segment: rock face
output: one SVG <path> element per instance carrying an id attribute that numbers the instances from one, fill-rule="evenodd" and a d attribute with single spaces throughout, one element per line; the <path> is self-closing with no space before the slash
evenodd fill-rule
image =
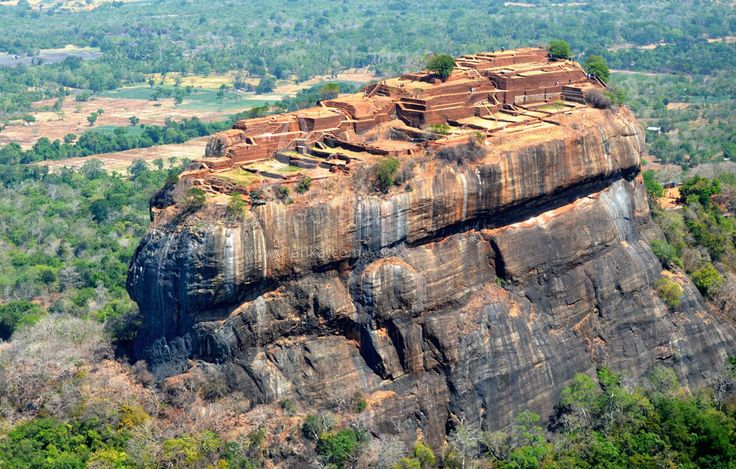
<path id="1" fill-rule="evenodd" d="M 659 235 L 650 220 L 644 191 L 638 176 L 643 133 L 628 111 L 606 112 L 590 109 L 579 123 L 534 139 L 517 138 L 492 144 L 483 160 L 459 166 L 429 158 L 420 163 L 409 190 L 395 189 L 387 195 L 362 192 L 348 176 L 343 176 L 340 192 L 331 197 L 299 200 L 290 205 L 273 202 L 252 208 L 241 222 L 226 222 L 216 202 L 191 215 L 171 206 L 161 209 L 138 249 L 130 269 L 128 289 L 144 315 L 136 350 L 162 378 L 187 370 L 193 360 L 211 363 L 226 374 L 230 388 L 240 390 L 254 404 L 278 402 L 289 397 L 318 407 L 359 393 L 368 397 L 372 430 L 413 436 L 416 430 L 437 447 L 458 417 L 489 428 L 505 427 L 516 412 L 529 409 L 548 416 L 563 386 L 578 372 L 593 373 L 601 364 L 639 376 L 660 362 L 672 365 L 686 384 L 702 384 L 736 348 L 736 331 L 710 311 L 693 285 L 683 277 L 684 298 L 673 311 L 654 292 L 661 268 L 646 239 Z"/>

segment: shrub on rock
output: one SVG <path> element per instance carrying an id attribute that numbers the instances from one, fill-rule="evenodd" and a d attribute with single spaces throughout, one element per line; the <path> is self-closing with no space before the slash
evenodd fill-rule
<path id="1" fill-rule="evenodd" d="M 656 287 L 659 297 L 668 304 L 669 307 L 673 308 L 679 305 L 681 298 L 683 294 L 683 290 L 679 283 L 674 280 L 664 276 L 659 279 Z"/>

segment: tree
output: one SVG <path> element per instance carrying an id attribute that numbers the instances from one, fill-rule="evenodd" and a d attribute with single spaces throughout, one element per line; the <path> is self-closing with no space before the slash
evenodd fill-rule
<path id="1" fill-rule="evenodd" d="M 264 192 L 260 189 L 257 188 L 250 191 L 249 195 L 251 203 L 252 204 L 263 204 L 265 203 L 265 199 Z"/>
<path id="2" fill-rule="evenodd" d="M 432 54 L 427 61 L 427 69 L 439 76 L 444 80 L 448 78 L 456 66 L 454 58 L 447 54 Z"/>
<path id="3" fill-rule="evenodd" d="M 460 469 L 465 469 L 467 465 L 478 453 L 480 438 L 480 432 L 475 428 L 462 422 L 448 437 L 448 441 L 451 447 L 452 459 L 457 459 Z"/>
<path id="4" fill-rule="evenodd" d="M 656 172 L 653 170 L 648 170 L 643 172 L 643 178 L 645 187 L 649 195 L 655 198 L 660 198 L 664 196 L 665 192 L 664 187 L 657 181 L 656 176 Z"/>
<path id="5" fill-rule="evenodd" d="M 88 122 L 89 122 L 90 126 L 94 126 L 95 122 L 97 121 L 98 115 L 96 112 L 92 112 L 87 118 Z"/>
<path id="6" fill-rule="evenodd" d="M 224 83 L 220 85 L 220 86 L 217 93 L 217 98 L 219 102 L 220 106 L 220 109 L 222 109 L 223 102 L 227 91 L 228 90 L 228 86 Z"/>
<path id="7" fill-rule="evenodd" d="M 136 126 L 140 123 L 140 119 L 136 116 L 131 116 L 129 119 L 131 126 Z"/>
<path id="8" fill-rule="evenodd" d="M 75 101 L 80 102 L 84 102 L 88 101 L 91 97 L 91 93 L 88 91 L 83 91 L 75 96 Z"/>
<path id="9" fill-rule="evenodd" d="M 387 157 L 377 162 L 373 169 L 377 185 L 382 192 L 387 193 L 391 186 L 395 185 L 395 179 L 399 166 L 399 160 L 392 157 Z"/>
<path id="10" fill-rule="evenodd" d="M 598 109 L 608 109 L 612 108 L 613 103 L 609 97 L 604 93 L 597 89 L 590 89 L 585 91 L 584 96 L 585 102 L 589 104 Z"/>
<path id="11" fill-rule="evenodd" d="M 132 179 L 135 180 L 139 178 L 142 174 L 148 171 L 148 164 L 144 160 L 140 159 L 135 159 L 132 163 L 128 169 L 129 175 L 130 173 Z"/>
<path id="12" fill-rule="evenodd" d="M 85 467 L 84 460 L 86 455 L 90 452 L 83 434 L 76 434 L 72 426 L 52 418 L 43 418 L 25 422 L 17 426 L 9 433 L 0 450 L 0 459 L 10 467 Z"/>
<path id="13" fill-rule="evenodd" d="M 336 98 L 340 92 L 340 88 L 339 84 L 335 83 L 327 83 L 320 88 L 319 92 L 320 100 L 327 100 Z"/>
<path id="14" fill-rule="evenodd" d="M 14 331 L 19 327 L 25 325 L 31 325 L 38 321 L 46 312 L 39 306 L 26 300 L 19 300 L 0 305 L 0 339 L 7 340 L 11 337 Z"/>
<path id="15" fill-rule="evenodd" d="M 650 244 L 652 251 L 659 259 L 662 264 L 665 268 L 683 267 L 683 262 L 679 255 L 677 249 L 665 240 L 653 239 Z"/>
<path id="16" fill-rule="evenodd" d="M 358 447 L 362 437 L 359 431 L 350 428 L 346 428 L 334 434 L 324 434 L 319 437 L 316 447 L 318 453 L 329 463 L 341 466 L 352 456 Z"/>
<path id="17" fill-rule="evenodd" d="M 551 57 L 557 59 L 570 59 L 572 56 L 572 51 L 570 46 L 568 42 L 563 40 L 552 40 L 549 45 L 548 51 Z"/>
<path id="18" fill-rule="evenodd" d="M 397 435 L 381 435 L 377 438 L 371 438 L 361 452 L 360 456 L 357 461 L 355 467 L 365 467 L 388 468 L 396 469 L 401 462 L 406 453 L 406 446 Z M 417 469 L 421 469 L 418 460 L 416 465 Z"/>
<path id="19" fill-rule="evenodd" d="M 274 187 L 274 191 L 278 199 L 283 202 L 287 203 L 291 200 L 289 197 L 289 188 L 285 186 L 281 185 Z"/>
<path id="20" fill-rule="evenodd" d="M 319 415 L 308 415 L 304 421 L 301 428 L 302 436 L 307 439 L 315 441 L 323 434 L 331 431 L 334 424 L 334 417 L 328 413 L 323 413 Z"/>
<path id="21" fill-rule="evenodd" d="M 259 82 L 255 89 L 256 93 L 260 94 L 268 93 L 273 92 L 276 86 L 276 82 L 275 78 L 269 75 L 265 75 L 267 76 L 262 77 Z"/>
<path id="22" fill-rule="evenodd" d="M 710 207 L 711 196 L 721 193 L 721 187 L 720 180 L 716 179 L 710 179 L 697 175 L 685 181 L 684 181 L 680 189 L 681 198 L 688 202 L 696 201 L 705 207 Z"/>
<path id="23" fill-rule="evenodd" d="M 98 179 L 104 176 L 105 172 L 103 163 L 98 159 L 94 158 L 86 161 L 80 168 L 79 172 L 86 178 L 91 180 L 94 179 Z"/>
<path id="24" fill-rule="evenodd" d="M 184 97 L 184 92 L 179 88 L 177 88 L 174 94 L 174 100 L 175 106 L 176 106 L 180 105 L 183 101 Z"/>
<path id="25" fill-rule="evenodd" d="M 722 286 L 716 295 L 715 302 L 726 315 L 731 318 L 736 318 L 736 274 L 729 273 L 726 277 Z"/>
<path id="26" fill-rule="evenodd" d="M 715 296 L 723 285 L 723 279 L 718 271 L 712 264 L 709 263 L 696 271 L 692 272 L 691 276 L 694 283 L 701 293 L 711 298 Z"/>
<path id="27" fill-rule="evenodd" d="M 721 369 L 720 369 L 713 386 L 716 408 L 721 409 L 726 400 L 736 392 L 736 357 L 730 357 Z"/>
<path id="28" fill-rule="evenodd" d="M 565 430 L 575 430 L 586 429 L 592 424 L 598 395 L 597 388 L 597 383 L 587 375 L 581 373 L 575 375 L 573 382 L 562 390 L 560 404 L 561 411 L 565 413 L 562 423 Z"/>
<path id="29" fill-rule="evenodd" d="M 724 159 L 728 159 L 731 160 L 736 159 L 736 143 L 730 142 L 724 142 L 722 146 L 723 154 Z"/>
<path id="30" fill-rule="evenodd" d="M 414 447 L 413 456 L 416 460 L 418 460 L 422 469 L 427 469 L 435 466 L 436 458 L 431 448 L 419 440 Z"/>
<path id="31" fill-rule="evenodd" d="M 482 159 L 486 154 L 486 149 L 479 143 L 477 139 L 473 139 L 464 144 L 452 145 L 441 149 L 436 155 L 438 159 L 454 163 L 458 165 L 462 165 Z"/>
<path id="32" fill-rule="evenodd" d="M 590 74 L 595 76 L 605 83 L 610 79 L 610 71 L 605 60 L 602 56 L 596 55 L 591 55 L 585 60 L 584 65 L 585 70 Z"/>
<path id="33" fill-rule="evenodd" d="M 511 439 L 510 435 L 501 431 L 490 431 L 482 433 L 481 444 L 484 455 L 489 456 L 497 461 L 501 461 L 507 458 L 512 448 Z"/>
<path id="34" fill-rule="evenodd" d="M 253 91 L 253 86 L 246 82 L 244 77 L 242 73 L 238 73 L 235 77 L 233 83 L 233 88 L 236 90 Z"/>

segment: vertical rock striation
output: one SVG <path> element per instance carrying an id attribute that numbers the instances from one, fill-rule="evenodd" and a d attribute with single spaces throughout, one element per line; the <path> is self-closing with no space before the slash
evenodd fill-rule
<path id="1" fill-rule="evenodd" d="M 380 195 L 366 193 L 344 176 L 344 190 L 328 199 L 288 205 L 272 203 L 253 208 L 241 223 L 224 222 L 216 205 L 187 216 L 170 207 L 162 209 L 138 249 L 130 269 L 128 287 L 144 318 L 135 350 L 163 377 L 186 370 L 191 359 L 212 363 L 226 374 L 229 384 L 255 404 L 297 397 L 319 406 L 358 393 L 371 397 L 370 415 L 375 431 L 409 434 L 420 429 L 431 443 L 440 445 L 446 430 L 458 418 L 479 422 L 485 429 L 507 426 L 516 411 L 528 409 L 549 415 L 561 389 L 577 372 L 591 373 L 602 364 L 640 376 L 660 362 L 672 364 L 686 384 L 702 384 L 734 348 L 735 330 L 707 307 L 692 284 L 683 279 L 685 294 L 679 308 L 671 311 L 654 293 L 661 268 L 642 233 L 654 233 L 638 174 L 643 132 L 627 111 L 605 112 L 590 109 L 582 120 L 538 138 L 517 137 L 491 145 L 485 159 L 461 166 L 426 158 L 411 183 L 412 190 Z"/>

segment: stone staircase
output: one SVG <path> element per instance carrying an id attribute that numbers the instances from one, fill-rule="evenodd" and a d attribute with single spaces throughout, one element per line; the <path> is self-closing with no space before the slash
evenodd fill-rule
<path id="1" fill-rule="evenodd" d="M 585 104 L 585 99 L 583 91 L 581 87 L 565 85 L 562 89 L 562 94 L 561 96 L 563 100 L 575 102 L 582 104 Z"/>

